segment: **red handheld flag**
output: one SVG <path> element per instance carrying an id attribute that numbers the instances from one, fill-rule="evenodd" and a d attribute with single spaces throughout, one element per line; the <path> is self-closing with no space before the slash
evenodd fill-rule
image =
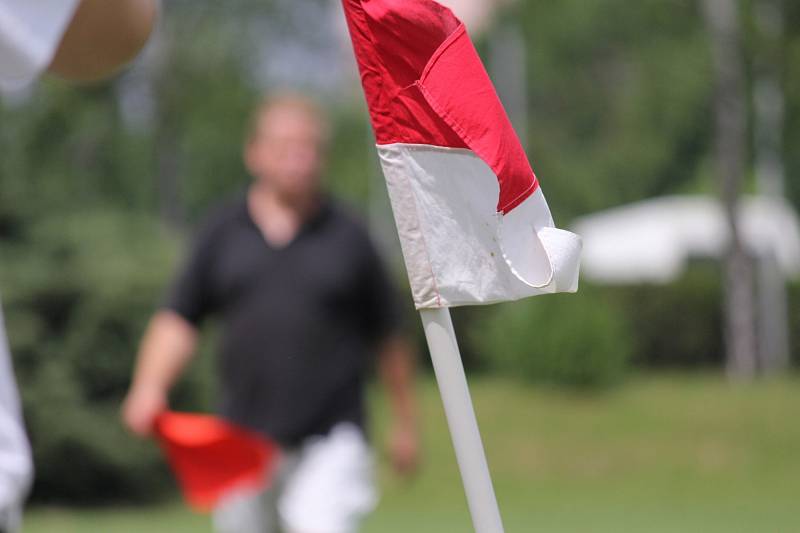
<path id="1" fill-rule="evenodd" d="M 211 415 L 180 413 L 167 411 L 159 416 L 156 423 L 156 435 L 188 503 L 197 510 L 207 511 L 213 508 L 225 494 L 234 489 L 250 488 L 257 490 L 266 486 L 270 483 L 279 452 L 276 444 L 260 435 L 229 423 Z"/>

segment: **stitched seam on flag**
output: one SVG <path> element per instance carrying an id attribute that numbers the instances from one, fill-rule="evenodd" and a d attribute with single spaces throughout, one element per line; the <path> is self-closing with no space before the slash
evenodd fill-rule
<path id="1" fill-rule="evenodd" d="M 506 215 L 528 198 L 535 191 L 538 186 L 538 179 L 534 176 L 533 182 L 527 189 L 501 207 L 500 214 Z"/>
<path id="2" fill-rule="evenodd" d="M 424 80 L 443 54 L 455 41 L 459 37 L 466 32 L 462 22 L 458 29 L 446 39 L 434 53 L 424 69 L 422 74 L 418 80 L 414 83 L 419 89 L 434 112 L 438 114 L 451 129 L 471 148 L 472 143 L 472 138 L 463 128 L 447 111 L 442 109 L 438 102 L 424 84 Z M 481 157 L 487 165 L 491 166 L 486 160 Z M 472 150 L 479 158 L 480 156 Z"/>
<path id="3" fill-rule="evenodd" d="M 484 160 L 471 149 L 467 148 L 453 148 L 434 145 L 415 143 L 390 143 L 388 144 L 377 144 L 381 147 L 401 147 L 412 150 L 425 150 L 436 151 L 444 153 L 454 153 L 471 156 L 484 162 Z M 524 191 L 508 202 L 499 213 L 505 215 L 517 207 L 529 197 L 539 186 L 538 178 L 534 177 L 533 183 Z M 495 171 L 490 167 L 493 173 Z"/>
<path id="4" fill-rule="evenodd" d="M 436 302 L 438 307 L 442 307 L 441 296 L 430 256 L 429 249 L 425 237 L 425 233 L 422 229 L 420 222 L 418 200 L 416 192 L 407 173 L 402 173 L 407 182 L 407 186 L 412 195 L 415 212 L 415 217 L 421 238 L 432 280 L 436 297 Z"/>
<path id="5" fill-rule="evenodd" d="M 419 79 L 415 83 L 430 106 L 444 121 L 465 143 L 470 149 L 475 143 L 474 138 L 466 132 L 463 128 L 446 110 L 442 109 L 433 95 L 429 92 L 424 84 L 424 80 L 443 54 L 454 44 L 456 40 L 466 33 L 466 28 L 462 23 L 440 46 L 433 54 L 423 71 Z M 498 212 L 502 214 L 506 214 L 511 211 L 534 192 L 538 186 L 538 180 L 534 173 L 533 182 L 527 189 L 512 200 L 500 206 Z M 496 173 L 491 163 L 472 150 L 482 160 L 491 168 L 499 182 L 501 177 Z"/>
<path id="6" fill-rule="evenodd" d="M 439 46 L 429 60 L 416 83 L 421 83 L 427 76 L 429 72 L 438 61 L 439 59 L 447 50 L 462 34 L 466 33 L 466 29 L 465 24 L 461 23 Z"/>
<path id="7" fill-rule="evenodd" d="M 400 147 L 416 150 L 425 150 L 438 151 L 446 153 L 458 153 L 466 155 L 470 155 L 476 158 L 481 159 L 474 151 L 468 148 L 456 147 L 452 147 L 436 145 L 420 143 L 392 142 L 383 144 L 377 143 L 376 145 L 383 148 Z"/>
<path id="8" fill-rule="evenodd" d="M 468 145 L 473 144 L 471 141 L 471 136 L 467 134 L 465 130 L 455 121 L 447 111 L 441 109 L 433 96 L 421 82 L 420 80 L 414 83 L 416 83 L 423 94 L 426 98 L 426 100 L 431 107 L 465 142 Z"/>

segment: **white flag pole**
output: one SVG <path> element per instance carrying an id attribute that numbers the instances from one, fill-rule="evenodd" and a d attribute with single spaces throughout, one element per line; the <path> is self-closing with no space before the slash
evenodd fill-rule
<path id="1" fill-rule="evenodd" d="M 423 309 L 420 313 L 445 411 L 474 527 L 476 533 L 502 533 L 504 530 L 486 459 L 450 314 L 447 308 Z"/>

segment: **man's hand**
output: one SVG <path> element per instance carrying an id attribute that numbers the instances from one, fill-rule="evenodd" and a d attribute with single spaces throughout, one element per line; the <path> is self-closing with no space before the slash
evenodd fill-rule
<path id="1" fill-rule="evenodd" d="M 414 428 L 400 424 L 391 429 L 387 446 L 392 465 L 397 473 L 405 476 L 412 475 L 416 472 L 419 462 L 420 448 L 418 431 Z"/>
<path id="2" fill-rule="evenodd" d="M 152 433 L 156 417 L 166 409 L 169 389 L 176 380 L 190 359 L 195 348 L 197 333 L 194 327 L 179 315 L 171 311 L 164 310 L 155 314 L 149 324 L 140 347 L 131 387 L 123 403 L 121 416 L 126 427 L 139 436 L 147 436 Z"/>
<path id="3" fill-rule="evenodd" d="M 155 387 L 133 386 L 130 390 L 123 403 L 121 416 L 126 427 L 135 434 L 142 437 L 148 436 L 152 433 L 157 416 L 167 409 L 167 396 L 165 392 Z"/>
<path id="4" fill-rule="evenodd" d="M 388 392 L 393 419 L 388 438 L 387 446 L 390 459 L 395 470 L 402 475 L 412 475 L 418 466 L 420 449 L 418 430 L 416 401 L 414 395 L 415 356 L 407 340 L 400 336 L 392 336 L 385 341 L 380 352 L 379 372 Z"/>

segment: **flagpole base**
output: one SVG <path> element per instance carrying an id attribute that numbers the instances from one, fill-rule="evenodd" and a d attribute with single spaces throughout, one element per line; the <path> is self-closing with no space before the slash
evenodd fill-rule
<path id="1" fill-rule="evenodd" d="M 485 454 L 450 314 L 447 308 L 423 309 L 420 313 L 445 411 L 474 527 L 476 533 L 504 533 L 503 525 L 495 495 Z"/>

